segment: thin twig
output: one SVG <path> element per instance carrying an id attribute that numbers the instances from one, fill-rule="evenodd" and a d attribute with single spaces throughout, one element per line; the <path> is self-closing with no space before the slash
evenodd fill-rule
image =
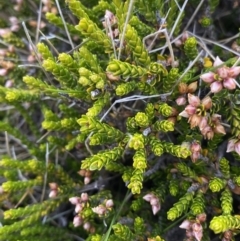
<path id="1" fill-rule="evenodd" d="M 44 174 L 44 178 L 43 189 L 41 197 L 41 203 L 44 199 L 45 193 L 46 192 L 47 178 L 48 174 L 47 169 L 48 171 L 49 156 L 49 145 L 50 144 L 46 143 L 46 147 L 45 160 L 46 169 Z"/>
<path id="2" fill-rule="evenodd" d="M 183 32 L 187 30 L 190 25 L 197 14 L 198 12 L 205 0 L 201 0 L 201 2 L 200 2 L 192 15 L 184 29 Z"/>
<path id="3" fill-rule="evenodd" d="M 25 22 L 22 22 L 22 25 L 24 29 L 25 33 L 29 43 L 31 46 L 34 52 L 36 58 L 40 66 L 42 66 L 42 64 L 42 63 L 39 57 L 36 49 L 35 46 L 32 41 L 28 30 L 26 26 Z M 49 82 L 53 85 L 53 84 L 48 74 L 44 69 L 43 66 L 42 69 L 42 70 L 46 76 Z"/>
<path id="4" fill-rule="evenodd" d="M 6 151 L 8 155 L 8 156 L 12 156 L 11 155 L 9 144 L 9 137 L 7 131 L 3 132 L 5 133 L 5 141 Z"/>
<path id="5" fill-rule="evenodd" d="M 188 0 L 185 0 L 180 10 L 180 13 L 179 13 L 177 18 L 174 24 L 174 25 L 171 30 L 169 37 L 171 39 L 172 36 L 180 20 L 186 6 L 188 2 Z"/>
<path id="6" fill-rule="evenodd" d="M 131 14 L 134 3 L 134 0 L 130 0 L 129 6 L 126 18 L 126 22 L 125 20 L 123 31 L 121 37 L 119 49 L 118 59 L 119 61 L 121 57 L 121 53 L 123 46 L 123 44 L 125 36 L 127 25 L 129 21 Z"/>
<path id="7" fill-rule="evenodd" d="M 44 39 L 45 41 L 46 39 L 46 41 L 51 47 L 56 54 L 59 55 L 59 53 L 57 49 L 55 47 L 49 40 L 49 38 L 45 35 L 43 33 L 40 29 L 39 31 L 40 33 Z M 42 41 L 42 38 L 41 39 Z"/>
<path id="8" fill-rule="evenodd" d="M 35 45 L 38 43 L 39 33 L 41 23 L 42 13 L 42 2 L 41 0 L 39 4 L 38 15 L 37 26 L 36 30 L 35 41 Z"/>
<path id="9" fill-rule="evenodd" d="M 69 32 L 64 18 L 62 13 L 61 8 L 59 4 L 59 1 L 57 0 L 55 0 L 57 7 L 63 23 L 64 27 L 65 30 L 71 46 L 73 50 L 74 46 L 74 45 L 73 43 Z"/>

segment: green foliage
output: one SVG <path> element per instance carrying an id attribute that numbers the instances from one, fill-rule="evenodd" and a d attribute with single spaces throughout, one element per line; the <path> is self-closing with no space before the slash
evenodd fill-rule
<path id="1" fill-rule="evenodd" d="M 226 184 L 226 181 L 217 177 L 214 177 L 214 178 L 210 180 L 209 185 L 210 190 L 213 192 L 218 192 L 222 189 L 223 189 Z"/>
<path id="2" fill-rule="evenodd" d="M 193 215 L 197 215 L 203 213 L 204 213 L 205 209 L 205 203 L 206 203 L 204 198 L 204 194 L 200 192 L 198 193 L 197 194 L 193 200 L 191 207 L 192 208 L 190 208 Z"/>
<path id="3" fill-rule="evenodd" d="M 227 215 L 231 214 L 231 213 L 233 209 L 232 204 L 232 200 L 233 202 L 231 191 L 230 193 L 229 189 L 225 189 L 222 193 L 221 197 L 220 201 L 221 200 L 222 211 L 223 215 Z"/>
<path id="4" fill-rule="evenodd" d="M 129 47 L 133 54 L 135 58 L 137 63 L 139 62 L 140 65 L 143 65 L 147 67 L 150 63 L 150 58 L 147 53 L 147 52 L 142 43 L 140 38 L 138 36 L 137 32 L 134 28 L 129 25 L 127 25 L 125 37 L 127 42 L 128 47 Z"/>
<path id="5" fill-rule="evenodd" d="M 177 202 L 174 205 L 167 213 L 167 218 L 172 221 L 173 221 L 177 218 L 181 216 L 182 214 L 188 210 L 189 206 L 192 201 L 194 193 L 190 192 L 188 192 Z"/>
<path id="6" fill-rule="evenodd" d="M 191 38 L 188 38 L 184 44 L 184 49 L 185 53 L 189 59 L 194 59 L 197 55 L 198 54 L 197 47 L 197 40 L 193 37 L 189 37 Z"/>
<path id="7" fill-rule="evenodd" d="M 240 182 L 239 156 L 240 152 L 240 130 L 239 85 L 240 67 L 236 56 L 238 41 L 234 42 L 231 50 L 222 39 L 230 39 L 237 34 L 214 13 L 220 2 L 213 0 L 203 3 L 199 1 L 119 0 L 81 1 L 77 0 L 55 1 L 38 1 L 27 4 L 26 0 L 0 3 L 1 14 L 0 27 L 0 131 L 0 135 L 1 219 L 0 240 L 52 240 L 60 240 L 113 241 L 140 240 L 161 241 L 170 234 L 183 218 L 189 224 L 185 239 L 202 241 L 216 238 L 210 229 L 222 239 L 226 239 L 226 230 L 234 236 L 239 233 L 240 221 L 233 204 L 238 205 Z M 228 11 L 226 4 L 222 10 L 236 14 L 236 5 Z M 19 24 L 24 20 L 23 29 Z M 221 25 L 221 31 L 215 31 Z"/>
<path id="8" fill-rule="evenodd" d="M 224 232 L 229 229 L 238 229 L 239 225 L 240 225 L 240 221 L 238 216 L 224 215 L 220 215 L 222 216 L 217 216 L 213 218 L 210 224 L 210 230 L 211 228 L 214 232 L 215 233 L 219 233 Z"/>
<path id="9" fill-rule="evenodd" d="M 78 25 L 76 25 L 76 29 L 82 34 L 86 37 L 88 37 L 95 41 L 96 41 L 97 44 L 103 45 L 106 53 L 112 52 L 112 46 L 109 38 L 103 33 L 101 29 L 99 29 L 97 25 L 92 21 L 88 18 L 87 19 L 86 17 L 81 19 Z"/>

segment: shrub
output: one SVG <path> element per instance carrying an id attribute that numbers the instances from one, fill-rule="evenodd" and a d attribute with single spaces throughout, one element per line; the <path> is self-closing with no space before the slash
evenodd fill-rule
<path id="1" fill-rule="evenodd" d="M 90 241 L 123 240 L 142 240 L 157 241 L 174 239 L 197 240 L 210 240 L 219 234 L 223 241 L 230 240 L 239 232 L 238 198 L 240 187 L 239 157 L 240 153 L 239 104 L 239 39 L 236 19 L 234 26 L 228 26 L 229 20 L 217 18 L 220 8 L 226 12 L 229 7 L 233 17 L 240 13 L 236 4 L 230 6 L 218 1 L 153 1 L 113 0 L 88 1 L 68 0 L 64 2 L 46 0 L 29 4 L 23 1 L 15 1 L 13 10 L 8 2 L 0 3 L 2 19 L 0 23 L 1 48 L 0 71 L 1 82 L 0 93 L 2 111 L 0 125 L 2 132 L 1 177 L 2 225 L 0 232 L 0 240 L 86 240 Z M 229 31 L 218 32 L 218 24 Z M 38 11 L 38 19 L 31 14 Z M 180 229 L 185 229 L 186 234 L 181 233 Z"/>

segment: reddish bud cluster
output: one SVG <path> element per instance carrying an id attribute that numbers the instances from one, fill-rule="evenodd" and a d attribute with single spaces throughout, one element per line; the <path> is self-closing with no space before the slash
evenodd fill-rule
<path id="1" fill-rule="evenodd" d="M 147 194 L 142 198 L 146 201 L 150 203 L 152 207 L 152 211 L 155 216 L 157 213 L 161 208 L 161 206 L 160 201 L 158 197 L 152 193 L 148 193 L 150 194 Z"/>
<path id="2" fill-rule="evenodd" d="M 75 228 L 76 227 L 83 225 L 83 228 L 87 231 L 91 233 L 94 233 L 95 231 L 95 227 L 91 226 L 92 225 L 88 222 L 84 222 L 83 216 L 82 218 L 81 215 L 81 211 L 83 210 L 87 203 L 89 199 L 89 197 L 87 193 L 83 193 L 82 192 L 81 197 L 73 197 L 69 198 L 69 200 L 74 206 L 75 204 L 75 211 L 76 215 L 73 220 L 73 224 Z"/>
<path id="3" fill-rule="evenodd" d="M 201 154 L 201 150 L 202 150 L 201 146 L 197 141 L 193 141 L 191 144 L 190 148 L 191 152 L 192 152 L 191 157 L 192 162 L 196 162 L 199 158 Z"/>
<path id="4" fill-rule="evenodd" d="M 101 204 L 96 207 L 92 208 L 93 212 L 97 214 L 101 217 L 107 215 L 107 213 L 111 210 L 114 205 L 113 200 L 111 199 L 106 200 L 103 204 Z"/>
<path id="5" fill-rule="evenodd" d="M 91 181 L 92 172 L 88 170 L 81 169 L 78 173 L 79 175 L 84 177 L 84 184 L 86 185 L 90 183 Z"/>
<path id="6" fill-rule="evenodd" d="M 201 224 L 202 222 L 203 224 L 206 220 L 206 214 L 204 213 L 200 214 L 196 217 L 196 220 L 184 220 L 182 224 L 179 227 L 183 229 L 186 229 L 186 241 L 190 241 L 196 239 L 197 241 L 201 241 L 201 240 L 203 236 L 203 228 Z"/>
<path id="7" fill-rule="evenodd" d="M 58 193 L 58 184 L 53 182 L 54 183 L 49 183 L 49 186 L 51 190 L 49 194 L 49 198 L 53 198 L 57 197 Z"/>
<path id="8" fill-rule="evenodd" d="M 224 88 L 231 90 L 232 90 L 236 88 L 236 82 L 235 78 L 240 74 L 240 68 L 239 66 L 228 68 L 230 67 L 223 66 L 219 68 L 214 72 L 209 72 L 201 75 L 200 78 L 205 82 L 210 84 L 211 92 L 213 93 L 217 93 L 221 91 Z M 213 66 L 216 67 L 220 65 L 223 65 L 224 62 L 221 61 L 219 57 L 217 57 L 215 61 Z"/>
<path id="9" fill-rule="evenodd" d="M 108 36 L 114 39 L 115 38 L 119 35 L 119 30 L 117 26 L 117 20 L 116 16 L 111 12 L 112 11 L 106 10 L 104 18 L 104 21 L 102 23 L 106 30 L 107 30 Z"/>
<path id="10" fill-rule="evenodd" d="M 240 155 L 240 140 L 238 139 L 232 139 L 230 140 L 229 140 L 227 148 L 227 152 L 231 152 L 234 151 Z"/>
<path id="11" fill-rule="evenodd" d="M 221 116 L 217 114 L 213 114 L 211 117 L 207 112 L 212 106 L 212 101 L 210 97 L 208 96 L 201 100 L 198 97 L 191 94 L 188 94 L 188 99 L 189 105 L 187 105 L 185 109 L 179 115 L 183 117 L 187 118 L 191 128 L 198 127 L 199 127 L 200 130 L 205 139 L 212 139 L 214 135 L 214 133 L 222 134 L 226 134 L 225 130 L 223 126 L 220 121 L 221 120 Z"/>

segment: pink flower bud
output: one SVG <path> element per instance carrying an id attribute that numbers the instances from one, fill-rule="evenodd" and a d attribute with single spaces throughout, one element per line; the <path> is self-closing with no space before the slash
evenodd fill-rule
<path id="1" fill-rule="evenodd" d="M 30 54 L 27 58 L 27 60 L 29 63 L 33 63 L 36 59 L 35 60 L 35 56 L 31 55 Z"/>
<path id="2" fill-rule="evenodd" d="M 184 220 L 180 226 L 179 227 L 183 229 L 190 229 L 191 225 L 191 222 L 188 220 Z"/>
<path id="3" fill-rule="evenodd" d="M 105 208 L 112 208 L 114 205 L 114 203 L 112 199 L 108 199 L 106 202 L 105 206 L 107 207 Z"/>
<path id="4" fill-rule="evenodd" d="M 107 10 L 105 12 L 105 16 L 103 17 L 110 19 L 111 19 L 115 16 L 114 15 L 111 11 Z"/>
<path id="5" fill-rule="evenodd" d="M 201 101 L 200 100 L 198 96 L 195 96 L 189 93 L 188 96 L 188 101 L 191 106 L 198 107 L 199 106 Z"/>
<path id="6" fill-rule="evenodd" d="M 231 78 L 226 78 L 228 79 L 224 79 L 223 82 L 223 86 L 227 89 L 232 90 L 236 88 L 236 86 L 235 79 Z"/>
<path id="7" fill-rule="evenodd" d="M 188 93 L 194 93 L 196 90 L 198 85 L 196 80 L 195 82 L 192 82 L 192 83 L 188 85 Z"/>
<path id="8" fill-rule="evenodd" d="M 86 185 L 90 183 L 91 179 L 90 177 L 85 177 L 84 180 L 84 184 Z"/>
<path id="9" fill-rule="evenodd" d="M 152 208 L 153 215 L 156 215 L 161 208 L 161 205 L 159 204 L 157 205 L 153 205 Z"/>
<path id="10" fill-rule="evenodd" d="M 178 86 L 178 92 L 179 90 L 180 94 L 183 94 L 187 93 L 188 87 L 189 86 L 185 83 L 180 83 Z"/>
<path id="11" fill-rule="evenodd" d="M 196 107 L 192 106 L 193 105 L 189 105 L 187 106 L 186 106 L 185 110 L 189 116 L 190 116 L 196 113 Z"/>
<path id="12" fill-rule="evenodd" d="M 201 130 L 202 135 L 204 135 L 205 136 L 208 132 L 212 130 L 210 126 L 208 124 L 206 127 Z"/>
<path id="13" fill-rule="evenodd" d="M 188 33 L 185 31 L 184 33 L 183 31 L 182 37 L 182 41 L 185 42 L 189 37 Z"/>
<path id="14" fill-rule="evenodd" d="M 200 156 L 200 152 L 193 152 L 191 155 L 191 159 L 194 164 L 197 160 L 198 160 Z"/>
<path id="15" fill-rule="evenodd" d="M 6 49 L 0 49 L 0 56 L 5 56 L 6 52 L 7 53 Z"/>
<path id="16" fill-rule="evenodd" d="M 228 141 L 227 149 L 226 152 L 230 152 L 234 151 L 234 150 L 236 139 L 232 139 Z"/>
<path id="17" fill-rule="evenodd" d="M 221 124 L 217 124 L 214 129 L 214 132 L 217 133 L 225 135 L 226 133 L 225 129 L 224 128 Z"/>
<path id="18" fill-rule="evenodd" d="M 192 228 L 194 237 L 195 237 L 197 241 L 201 241 L 201 240 L 203 236 L 203 229 L 201 224 L 197 223 L 193 223 Z"/>
<path id="19" fill-rule="evenodd" d="M 213 133 L 212 129 L 208 131 L 205 136 L 208 140 L 211 140 L 214 136 L 214 131 Z"/>
<path id="20" fill-rule="evenodd" d="M 12 53 L 15 52 L 15 48 L 14 45 L 9 45 L 8 47 L 8 51 Z"/>
<path id="21" fill-rule="evenodd" d="M 83 202 L 87 202 L 89 199 L 89 197 L 87 193 L 82 193 L 81 196 L 81 201 Z"/>
<path id="22" fill-rule="evenodd" d="M 56 191 L 58 190 L 51 190 L 49 194 L 49 198 L 53 198 L 57 197 L 58 192 Z"/>
<path id="23" fill-rule="evenodd" d="M 119 32 L 120 34 L 119 29 L 115 28 L 117 29 L 114 29 L 113 33 L 113 37 L 115 38 L 120 35 L 119 34 Z"/>
<path id="24" fill-rule="evenodd" d="M 75 209 L 75 213 L 78 213 L 82 211 L 83 209 L 83 208 L 82 204 L 78 203 L 77 205 L 76 203 Z"/>
<path id="25" fill-rule="evenodd" d="M 200 77 L 204 82 L 209 83 L 213 83 L 211 82 L 215 81 L 214 76 L 215 74 L 212 72 L 210 72 L 208 73 L 202 74 Z"/>
<path id="26" fill-rule="evenodd" d="M 188 122 L 190 123 L 191 129 L 197 126 L 199 126 L 200 122 L 201 122 L 202 116 L 200 116 L 196 114 L 195 114 L 190 117 Z"/>
<path id="27" fill-rule="evenodd" d="M 99 206 L 92 208 L 92 211 L 97 214 L 101 216 L 103 216 L 107 211 L 106 207 L 102 206 L 104 205 L 99 205 Z"/>
<path id="28" fill-rule="evenodd" d="M 3 68 L 1 69 L 0 70 L 0 76 L 6 76 L 8 71 L 6 71 L 8 70 Z"/>
<path id="29" fill-rule="evenodd" d="M 196 220 L 200 220 L 198 221 L 202 223 L 206 221 L 207 215 L 204 213 L 200 213 L 202 214 L 198 214 L 196 218 L 198 219 Z"/>
<path id="30" fill-rule="evenodd" d="M 212 122 L 219 123 L 221 119 L 221 115 L 217 114 L 213 114 L 211 118 Z"/>
<path id="31" fill-rule="evenodd" d="M 18 20 L 15 16 L 11 16 L 10 18 L 9 16 L 9 21 L 10 21 L 12 25 L 17 24 L 18 24 Z"/>
<path id="32" fill-rule="evenodd" d="M 14 81 L 12 80 L 7 80 L 5 84 L 6 89 L 7 88 L 9 88 L 13 87 L 14 83 Z"/>
<path id="33" fill-rule="evenodd" d="M 206 97 L 202 100 L 202 105 L 204 106 L 205 110 L 209 110 L 212 106 L 212 99 L 208 96 Z"/>
<path id="34" fill-rule="evenodd" d="M 174 60 L 174 62 L 173 60 L 171 65 L 174 69 L 175 68 L 179 67 L 179 61 L 178 60 Z"/>
<path id="35" fill-rule="evenodd" d="M 240 142 L 239 140 L 236 144 L 235 142 L 235 149 L 234 147 L 235 151 L 235 152 L 239 153 L 237 154 L 240 155 Z"/>
<path id="36" fill-rule="evenodd" d="M 74 227 L 76 227 L 80 226 L 83 222 L 82 218 L 77 215 L 77 216 L 74 217 L 73 222 Z"/>
<path id="37" fill-rule="evenodd" d="M 51 13 L 55 14 L 54 15 L 58 14 L 58 11 L 56 7 L 52 7 L 51 9 Z"/>
<path id="38" fill-rule="evenodd" d="M 17 32 L 20 28 L 20 26 L 18 25 L 12 25 L 10 28 L 11 31 L 13 32 Z"/>
<path id="39" fill-rule="evenodd" d="M 202 149 L 200 144 L 196 141 L 195 141 L 193 142 L 192 143 L 190 149 L 192 152 L 200 152 L 201 150 Z"/>
<path id="40" fill-rule="evenodd" d="M 181 39 L 179 39 L 174 42 L 174 43 L 176 47 L 178 47 L 182 46 L 183 42 L 182 43 Z"/>
<path id="41" fill-rule="evenodd" d="M 80 198 L 78 197 L 71 197 L 70 199 L 69 197 L 69 201 L 74 205 L 78 205 L 76 204 L 80 203 Z"/>
<path id="42" fill-rule="evenodd" d="M 42 8 L 42 12 L 44 12 L 45 13 L 50 11 L 48 7 L 47 6 L 43 6 Z"/>
<path id="43" fill-rule="evenodd" d="M 179 112 L 179 116 L 186 117 L 184 118 L 189 118 L 189 115 L 185 110 L 183 111 L 180 113 Z"/>
<path id="44" fill-rule="evenodd" d="M 186 237 L 189 238 L 184 240 L 187 241 L 192 241 L 194 236 L 193 235 L 193 231 L 192 233 L 191 229 L 187 229 L 186 232 Z"/>
<path id="45" fill-rule="evenodd" d="M 20 5 L 14 5 L 13 9 L 18 12 L 19 10 L 20 12 L 21 6 Z"/>
<path id="46" fill-rule="evenodd" d="M 46 25 L 46 23 L 42 21 L 40 23 L 40 27 L 39 25 L 40 29 L 41 29 L 45 27 Z"/>
<path id="47" fill-rule="evenodd" d="M 84 222 L 83 228 L 87 231 L 89 231 L 91 227 L 91 226 L 90 222 L 86 222 L 85 224 Z"/>
<path id="48" fill-rule="evenodd" d="M 147 195 L 143 196 L 143 198 L 145 201 L 150 202 L 153 197 L 154 199 L 155 195 L 151 193 L 148 193 L 150 194 L 145 194 Z"/>
<path id="49" fill-rule="evenodd" d="M 231 67 L 229 70 L 229 76 L 233 78 L 237 77 L 240 73 L 240 66 L 234 66 L 236 67 Z"/>
<path id="50" fill-rule="evenodd" d="M 231 48 L 237 52 L 240 52 L 240 47 L 235 40 L 232 44 Z"/>
<path id="51" fill-rule="evenodd" d="M 208 124 L 208 120 L 207 116 L 204 116 L 204 118 L 203 116 L 199 125 L 199 128 L 201 132 Z"/>
<path id="52" fill-rule="evenodd" d="M 51 190 L 57 190 L 58 188 L 58 184 L 54 182 L 50 183 L 49 182 L 49 186 Z"/>
<path id="53" fill-rule="evenodd" d="M 225 230 L 223 237 L 224 235 L 224 239 L 221 240 L 225 241 L 229 241 L 234 239 L 232 239 L 233 235 L 233 231 L 229 230 L 227 230 L 226 232 Z"/>
<path id="54" fill-rule="evenodd" d="M 221 91 L 223 87 L 221 82 L 216 81 L 214 82 L 210 85 L 211 91 L 213 93 L 217 93 Z"/>
<path id="55" fill-rule="evenodd" d="M 228 67 L 222 67 L 218 69 L 216 70 L 218 71 L 216 71 L 221 79 L 223 79 L 227 78 L 229 74 L 229 70 Z"/>
<path id="56" fill-rule="evenodd" d="M 150 202 L 150 203 L 152 206 L 160 204 L 159 203 L 159 201 L 157 197 L 155 197 L 151 199 Z"/>
<path id="57" fill-rule="evenodd" d="M 223 64 L 224 62 L 217 56 L 214 62 L 214 65 L 212 66 L 216 67 Z"/>
<path id="58" fill-rule="evenodd" d="M 180 106 L 187 104 L 186 103 L 186 98 L 182 96 L 181 96 L 177 98 L 176 101 L 177 105 Z"/>

